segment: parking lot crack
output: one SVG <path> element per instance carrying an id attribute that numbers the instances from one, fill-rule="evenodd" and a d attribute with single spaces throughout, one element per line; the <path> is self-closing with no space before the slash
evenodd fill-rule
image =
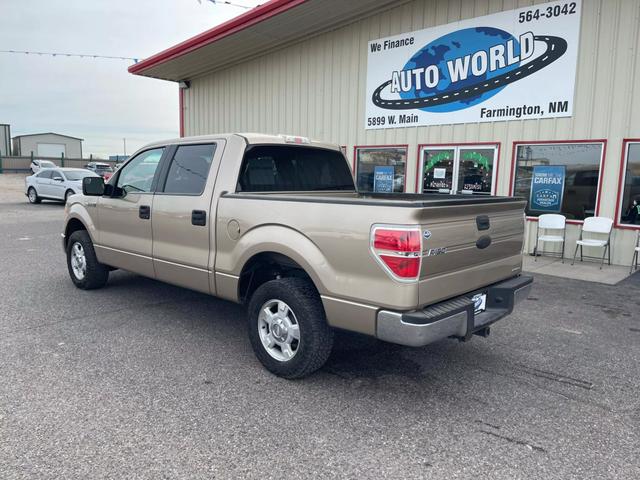
<path id="1" fill-rule="evenodd" d="M 528 448 L 528 449 L 543 453 L 547 452 L 545 448 L 530 443 L 522 440 L 516 439 L 511 437 L 486 430 L 477 430 L 481 433 L 488 435 L 507 441 L 507 442 Z"/>
<path id="2" fill-rule="evenodd" d="M 475 420 L 475 424 L 476 423 L 490 427 L 496 429 L 501 429 L 501 426 L 493 424 L 480 420 Z"/>
<path id="3" fill-rule="evenodd" d="M 600 403 L 584 399 L 579 396 L 561 392 L 547 386 L 540 385 L 530 381 L 516 374 L 529 373 L 520 368 L 514 367 L 514 370 L 510 372 L 502 372 L 477 366 L 473 367 L 484 372 L 508 378 L 525 385 L 557 395 L 569 401 L 573 401 L 601 409 L 612 414 L 613 410 L 609 407 Z M 540 375 L 530 375 L 540 379 L 550 380 L 547 377 Z M 571 385 L 571 384 L 564 382 L 558 382 L 567 385 Z"/>
<path id="4" fill-rule="evenodd" d="M 543 378 L 577 387 L 589 390 L 593 389 L 594 385 L 592 382 L 556 373 L 522 365 L 518 365 L 518 368 L 523 372 L 536 377 Z"/>

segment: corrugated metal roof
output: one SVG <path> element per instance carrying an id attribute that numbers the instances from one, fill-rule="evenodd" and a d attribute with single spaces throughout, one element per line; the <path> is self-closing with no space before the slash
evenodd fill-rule
<path id="1" fill-rule="evenodd" d="M 128 68 L 130 73 L 173 81 L 185 80 L 241 62 L 282 46 L 336 28 L 354 20 L 405 2 L 394 0 L 271 0 L 265 4 L 255 8 L 236 18 L 137 63 Z"/>

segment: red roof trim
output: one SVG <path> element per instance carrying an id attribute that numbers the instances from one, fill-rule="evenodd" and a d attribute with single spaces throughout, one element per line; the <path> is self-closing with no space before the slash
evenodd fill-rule
<path id="1" fill-rule="evenodd" d="M 186 54 L 192 51 L 231 35 L 270 18 L 285 12 L 307 1 L 308 0 L 270 0 L 270 1 L 226 22 L 152 56 L 137 63 L 129 67 L 128 71 L 133 74 L 140 74 L 145 70 L 170 60 Z"/>

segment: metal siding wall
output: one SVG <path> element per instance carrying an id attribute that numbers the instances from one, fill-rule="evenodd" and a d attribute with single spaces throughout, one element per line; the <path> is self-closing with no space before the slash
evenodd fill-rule
<path id="1" fill-rule="evenodd" d="M 30 155 L 31 151 L 37 156 L 38 154 L 37 145 L 40 143 L 65 144 L 65 156 L 71 158 L 81 158 L 81 141 L 76 139 L 66 137 L 53 134 L 39 134 L 20 137 L 21 149 L 21 155 Z"/>
<path id="2" fill-rule="evenodd" d="M 347 155 L 353 162 L 353 146 L 361 145 L 409 144 L 406 190 L 415 191 L 418 143 L 501 142 L 497 188 L 498 195 L 509 195 L 513 141 L 547 140 L 608 139 L 604 172 L 600 214 L 614 218 L 619 162 L 623 137 L 640 137 L 640 92 L 639 79 L 640 5 L 639 0 L 583 0 L 581 33 L 573 117 L 567 118 L 373 130 L 364 130 L 367 59 L 367 42 L 373 39 L 544 2 L 540 0 L 414 0 L 340 28 L 218 72 L 194 79 L 185 94 L 185 135 L 193 135 L 233 131 L 251 131 L 298 134 L 347 146 Z M 629 263 L 634 232 L 616 230 L 613 260 L 617 263 Z M 577 227 L 571 227 L 571 236 L 577 235 Z M 529 228 L 529 236 L 533 235 L 536 228 Z"/>

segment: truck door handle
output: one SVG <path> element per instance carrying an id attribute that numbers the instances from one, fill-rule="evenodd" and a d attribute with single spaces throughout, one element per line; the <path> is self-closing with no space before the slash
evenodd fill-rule
<path id="1" fill-rule="evenodd" d="M 480 215 L 476 217 L 476 222 L 477 228 L 479 231 L 488 230 L 490 227 L 490 220 L 488 216 L 486 215 Z"/>
<path id="2" fill-rule="evenodd" d="M 139 218 L 144 219 L 150 219 L 150 215 L 151 211 L 150 206 L 142 205 L 139 208 Z"/>
<path id="3" fill-rule="evenodd" d="M 192 225 L 199 226 L 206 226 L 206 211 L 200 210 L 193 210 L 192 213 L 191 221 Z"/>

